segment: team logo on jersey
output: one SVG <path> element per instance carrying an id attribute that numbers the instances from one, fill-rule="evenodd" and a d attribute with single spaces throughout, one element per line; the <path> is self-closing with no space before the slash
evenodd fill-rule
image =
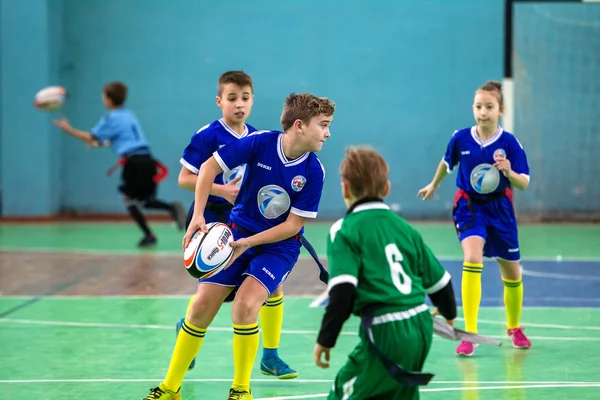
<path id="1" fill-rule="evenodd" d="M 506 157 L 506 152 L 503 150 L 505 149 L 498 148 L 500 149 L 496 149 L 493 154 L 493 157 L 495 161 L 498 161 L 498 159 L 505 159 Z"/>
<path id="2" fill-rule="evenodd" d="M 481 194 L 487 194 L 493 192 L 498 187 L 500 180 L 500 176 L 498 170 L 494 166 L 490 164 L 484 163 L 485 164 L 480 164 L 473 169 L 470 175 L 470 181 L 471 185 L 475 191 Z"/>
<path id="3" fill-rule="evenodd" d="M 298 175 L 299 176 L 294 177 L 291 183 L 291 185 L 292 189 L 296 192 L 300 192 L 302 190 L 306 183 L 306 179 L 304 176 Z"/>
<path id="4" fill-rule="evenodd" d="M 227 172 L 223 172 L 223 180 L 224 184 L 227 184 L 233 180 L 239 177 L 241 177 L 241 178 L 237 183 L 236 181 L 236 186 L 239 188 L 241 185 L 246 169 L 246 164 L 243 164 Z"/>
<path id="5" fill-rule="evenodd" d="M 267 185 L 259 190 L 257 195 L 258 207 L 263 216 L 268 219 L 274 219 L 285 213 L 290 207 L 290 199 L 288 193 L 282 188 L 276 185 Z"/>

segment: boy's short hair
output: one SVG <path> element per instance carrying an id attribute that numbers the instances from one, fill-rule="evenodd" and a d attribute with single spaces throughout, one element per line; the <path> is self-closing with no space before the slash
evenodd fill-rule
<path id="1" fill-rule="evenodd" d="M 308 93 L 298 94 L 292 93 L 285 99 L 283 111 L 281 117 L 281 124 L 284 131 L 293 126 L 294 121 L 301 120 L 304 124 L 308 124 L 313 117 L 323 114 L 327 116 L 332 116 L 335 111 L 335 103 L 332 101 L 324 97 L 318 97 Z"/>
<path id="2" fill-rule="evenodd" d="M 389 167 L 386 161 L 381 155 L 371 148 L 367 146 L 361 146 L 357 147 L 351 147 L 346 150 L 346 154 L 340 166 L 340 173 L 342 180 L 348 184 L 351 194 L 358 199 L 369 197 L 374 197 L 379 198 L 383 196 L 388 181 Z"/>
<path id="3" fill-rule="evenodd" d="M 104 87 L 104 93 L 107 98 L 111 100 L 112 104 L 115 106 L 119 106 L 123 105 L 126 99 L 128 89 L 126 85 L 121 82 L 115 81 L 117 82 L 113 82 L 107 83 Z"/>
<path id="4" fill-rule="evenodd" d="M 224 73 L 219 77 L 218 84 L 218 96 L 222 95 L 224 85 L 231 83 L 238 85 L 239 87 L 250 86 L 252 93 L 253 91 L 253 84 L 252 79 L 246 72 L 239 70 L 241 71 L 228 71 Z"/>

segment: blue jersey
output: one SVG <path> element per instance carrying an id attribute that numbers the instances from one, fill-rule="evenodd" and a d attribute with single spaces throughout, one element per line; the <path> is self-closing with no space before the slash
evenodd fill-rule
<path id="1" fill-rule="evenodd" d="M 519 142 L 514 135 L 499 128 L 495 136 L 486 141 L 482 141 L 477 135 L 476 126 L 455 131 L 448 145 L 443 160 L 447 167 L 448 172 L 452 171 L 457 164 L 459 166 L 456 181 L 456 185 L 471 197 L 481 199 L 501 193 L 510 186 L 510 181 L 499 171 L 494 168 L 495 159 L 499 156 L 503 156 L 510 161 L 512 170 L 518 174 L 525 174 L 529 179 L 529 168 L 525 152 Z"/>
<path id="2" fill-rule="evenodd" d="M 299 216 L 309 218 L 316 218 L 324 181 L 325 171 L 320 161 L 314 153 L 308 152 L 293 160 L 287 159 L 282 148 L 283 133 L 275 131 L 266 131 L 252 134 L 243 139 L 226 146 L 214 153 L 215 158 L 221 167 L 226 172 L 239 165 L 246 164 L 245 178 L 237 197 L 230 217 L 231 221 L 252 232 L 260 232 L 273 227 L 285 221 L 290 212 Z"/>
<path id="3" fill-rule="evenodd" d="M 120 156 L 142 149 L 149 150 L 149 146 L 141 126 L 137 118 L 130 110 L 123 108 L 119 108 L 107 112 L 91 130 L 92 135 L 98 142 L 102 143 L 106 141 L 110 141 L 110 147 L 113 152 Z"/>
<path id="4" fill-rule="evenodd" d="M 193 135 L 180 160 L 181 165 L 193 173 L 198 174 L 200 168 L 203 163 L 211 157 L 213 153 L 224 146 L 247 136 L 251 133 L 256 132 L 255 128 L 247 124 L 244 132 L 240 136 L 221 119 L 219 119 L 201 128 Z M 243 179 L 245 170 L 245 165 L 241 165 L 231 170 L 219 175 L 215 178 L 215 183 L 220 184 L 225 184 L 234 179 L 241 176 L 243 178 L 238 183 L 240 186 Z M 210 195 L 207 201 L 212 204 L 223 204 L 228 202 L 225 199 Z"/>

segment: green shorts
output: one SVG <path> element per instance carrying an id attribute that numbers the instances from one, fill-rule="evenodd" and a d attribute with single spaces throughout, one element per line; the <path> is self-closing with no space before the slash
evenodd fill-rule
<path id="1" fill-rule="evenodd" d="M 368 340 L 361 328 L 360 342 L 350 354 L 347 362 L 336 375 L 335 381 L 327 400 L 390 400 L 401 399 L 406 400 L 419 399 L 418 387 L 409 387 L 402 385 L 391 376 L 369 348 Z M 375 342 L 378 348 L 391 360 L 401 365 L 405 370 L 413 372 L 421 371 L 432 343 L 433 327 L 432 318 L 429 312 L 425 311 L 406 319 L 389 321 L 373 325 L 372 329 Z"/>

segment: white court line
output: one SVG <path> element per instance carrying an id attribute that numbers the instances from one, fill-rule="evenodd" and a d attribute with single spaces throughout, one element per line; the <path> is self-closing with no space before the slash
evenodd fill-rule
<path id="1" fill-rule="evenodd" d="M 259 398 L 253 400 L 284 400 L 301 399 L 322 398 L 324 398 L 328 396 L 328 392 L 324 394 L 300 395 L 294 396 L 284 396 L 264 398 Z"/>
<path id="2" fill-rule="evenodd" d="M 129 250 L 109 250 L 87 249 L 76 249 L 70 250 L 51 248 L 47 248 L 41 247 L 31 248 L 19 246 L 0 246 L 0 251 L 21 252 L 31 252 L 61 254 L 75 254 L 95 256 L 147 256 L 170 257 L 177 256 L 182 258 L 182 252 L 176 251 Z M 555 257 L 543 257 L 534 256 L 524 258 L 520 261 L 525 262 L 547 262 L 551 263 L 578 262 L 594 264 L 600 263 L 600 257 L 566 257 L 559 260 Z M 442 255 L 437 257 L 440 261 L 458 262 L 463 261 L 463 257 L 449 256 Z M 299 260 L 313 260 L 309 255 L 301 255 Z M 317 254 L 321 259 L 326 260 L 326 254 Z"/>
<path id="3" fill-rule="evenodd" d="M 419 389 L 419 392 L 439 392 L 462 391 L 473 391 L 496 390 L 525 389 L 552 388 L 571 388 L 594 387 L 600 387 L 600 383 L 595 383 L 591 384 L 573 384 L 563 385 L 559 384 L 543 385 L 525 385 L 503 386 L 462 387 L 450 388 L 427 388 Z M 329 395 L 326 393 L 324 394 L 297 395 L 291 396 L 282 396 L 263 398 L 257 398 L 254 400 L 295 400 L 300 399 L 323 398 Z"/>
<path id="4" fill-rule="evenodd" d="M 155 382 L 161 382 L 164 378 L 151 378 L 129 379 L 115 379 L 109 378 L 87 379 L 12 379 L 0 380 L 0 384 L 34 384 L 57 383 L 132 383 Z M 184 382 L 203 382 L 207 383 L 214 382 L 231 382 L 232 378 L 186 378 Z M 307 379 L 293 379 L 285 383 L 331 383 L 333 379 L 317 379 L 313 380 Z M 281 381 L 276 379 L 259 378 L 257 379 L 252 379 L 253 382 L 270 383 L 281 383 Z"/>
<path id="5" fill-rule="evenodd" d="M 25 319 L 0 318 L 0 323 L 15 324 L 58 326 L 93 328 L 133 329 L 173 330 L 173 326 L 163 325 L 128 324 L 89 322 L 59 321 Z M 535 336 L 528 336 L 532 339 L 554 341 L 600 341 L 600 337 L 557 337 Z M 284 330 L 281 331 L 282 334 L 303 335 L 316 335 L 319 333 L 315 330 Z M 232 331 L 232 327 L 209 327 L 208 331 Z M 505 335 L 487 335 L 488 337 L 500 339 L 506 339 Z M 340 335 L 356 336 L 356 332 L 352 331 L 344 332 Z M 572 329 L 576 331 L 579 327 L 573 326 Z M 597 328 L 595 327 L 584 327 L 587 328 Z M 492 321 L 494 325 L 497 323 Z"/>
<path id="6" fill-rule="evenodd" d="M 52 295 L 48 296 L 18 295 L 2 295 L 0 292 L 0 301 L 4 298 L 8 299 L 17 300 L 45 299 L 58 300 L 71 300 L 71 301 L 88 299 L 99 300 L 160 300 L 164 299 L 171 300 L 180 300 L 182 299 L 189 300 L 194 293 L 192 292 L 188 295 L 117 295 Z M 312 299 L 315 295 L 285 295 L 286 300 L 299 298 L 302 299 Z M 524 307 L 528 309 L 543 308 L 564 308 L 562 307 Z M 484 307 L 483 308 L 493 308 L 504 309 L 505 307 Z M 192 282 L 192 290 L 194 286 Z"/>
<path id="7" fill-rule="evenodd" d="M 29 319 L 11 318 L 0 318 L 0 322 L 10 322 L 20 324 L 50 325 L 61 326 L 92 327 L 120 328 L 137 329 L 172 329 L 172 326 L 162 325 L 140 324 L 129 324 L 113 323 L 91 322 L 66 321 Z M 540 324 L 525 322 L 522 324 L 526 327 L 531 327 L 566 330 L 581 330 L 600 331 L 600 327 L 596 326 L 578 326 L 550 324 Z M 317 333 L 316 331 L 306 330 L 285 330 L 281 333 L 300 334 L 308 334 Z M 478 323 L 484 324 L 505 326 L 505 322 L 490 320 L 478 320 Z M 221 327 L 211 327 L 210 330 L 225 331 L 223 330 L 231 331 L 233 328 Z M 464 321 L 464 318 L 457 318 L 458 321 Z M 347 334 L 355 334 L 355 332 L 351 332 Z"/>
<path id="8" fill-rule="evenodd" d="M 543 324 L 528 322 L 522 322 L 523 327 L 530 327 L 551 329 L 570 330 L 581 330 L 600 331 L 600 327 L 596 326 L 573 326 L 569 325 L 547 324 Z M 491 320 L 477 320 L 478 324 L 482 324 L 499 325 L 503 326 L 506 325 L 506 322 L 495 321 Z M 464 321 L 464 318 L 455 318 L 459 321 Z"/>
<path id="9" fill-rule="evenodd" d="M 546 272 L 534 271 L 523 268 L 522 273 L 524 276 L 528 276 L 542 278 L 548 278 L 565 280 L 588 281 L 600 281 L 600 276 L 591 276 L 577 275 L 557 273 L 550 273 Z"/>
<path id="10" fill-rule="evenodd" d="M 40 296 L 12 295 L 2 295 L 0 292 L 0 302 L 3 298 L 15 300 L 48 299 L 53 300 L 76 301 L 89 299 L 98 300 L 160 300 L 164 299 L 171 300 L 189 300 L 193 293 L 186 295 L 62 295 Z M 524 306 L 523 310 L 584 310 L 587 312 L 594 312 L 600 308 L 593 306 L 586 306 L 570 307 L 565 305 L 563 306 Z M 314 299 L 314 295 L 286 295 L 284 299 Z M 480 309 L 499 310 L 505 310 L 505 306 L 481 306 Z M 600 302 L 600 298 L 587 299 L 575 298 L 566 298 L 567 300 L 578 301 L 587 301 Z M 535 298 L 547 301 L 557 301 L 566 299 L 562 297 L 560 298 Z M 494 298 L 487 298 L 483 297 L 482 301 L 490 301 Z"/>
<path id="11" fill-rule="evenodd" d="M 56 383 L 133 383 L 156 382 L 164 378 L 134 378 L 120 379 L 106 378 L 84 379 L 6 379 L 0 380 L 0 384 L 33 384 Z M 598 385 L 600 386 L 600 382 L 580 381 L 440 381 L 433 380 L 428 385 L 445 385 L 450 384 L 457 385 L 480 384 L 503 385 L 587 385 L 593 386 Z M 253 382 L 286 384 L 289 383 L 332 383 L 334 379 L 296 379 L 283 381 L 271 378 L 258 378 L 252 380 Z M 232 378 L 186 378 L 185 382 L 230 382 Z"/>

